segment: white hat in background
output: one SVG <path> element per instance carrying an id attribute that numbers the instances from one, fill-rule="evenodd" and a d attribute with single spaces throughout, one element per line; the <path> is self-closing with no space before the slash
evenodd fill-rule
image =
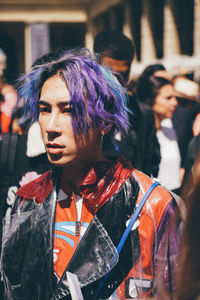
<path id="1" fill-rule="evenodd" d="M 200 89 L 199 84 L 194 81 L 193 81 L 182 75 L 178 76 L 173 79 L 174 89 L 177 97 L 185 98 L 186 99 L 195 101 L 200 102 Z"/>

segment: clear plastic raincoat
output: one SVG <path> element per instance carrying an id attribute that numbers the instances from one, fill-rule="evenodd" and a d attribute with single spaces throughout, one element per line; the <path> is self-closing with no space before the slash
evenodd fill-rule
<path id="1" fill-rule="evenodd" d="M 60 280 L 54 274 L 53 256 L 54 226 L 57 196 L 59 188 L 61 171 L 57 169 L 46 173 L 34 181 L 22 187 L 18 192 L 16 203 L 11 216 L 4 219 L 4 223 L 1 260 L 1 273 L 5 286 L 6 300 L 46 300 L 71 299 L 67 272 L 77 275 L 84 299 L 131 299 L 151 296 L 157 293 L 160 285 L 166 291 L 171 293 L 174 289 L 174 277 L 180 242 L 180 223 L 170 227 L 177 205 L 175 200 L 169 192 L 160 186 L 155 187 L 145 203 L 124 244 L 120 253 L 116 249 L 133 213 L 141 201 L 143 196 L 152 184 L 153 180 L 144 174 L 127 165 L 122 160 L 107 166 L 97 166 L 91 169 L 80 190 L 85 204 L 94 216 L 92 221 L 80 241 Z"/>

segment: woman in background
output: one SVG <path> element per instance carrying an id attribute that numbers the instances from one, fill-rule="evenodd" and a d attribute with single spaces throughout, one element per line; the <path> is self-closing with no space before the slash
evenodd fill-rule
<path id="1" fill-rule="evenodd" d="M 143 101 L 147 103 L 152 109 L 154 113 L 155 122 L 156 130 L 157 137 L 160 145 L 161 157 L 159 168 L 158 178 L 164 186 L 165 185 L 169 189 L 174 191 L 178 193 L 181 185 L 180 176 L 180 170 L 181 158 L 176 136 L 171 119 L 178 104 L 177 100 L 175 96 L 172 83 L 168 79 L 161 77 L 157 77 L 151 76 L 139 81 L 138 92 L 138 98 Z"/>
<path id="2" fill-rule="evenodd" d="M 200 203 L 199 199 L 200 191 L 200 155 L 198 158 L 193 168 L 193 170 L 184 186 L 182 197 L 186 200 L 187 212 L 186 220 L 183 232 L 183 238 L 180 256 L 179 268 L 177 278 L 177 295 L 176 300 L 190 300 L 199 299 L 200 291 L 200 262 L 199 258 L 200 244 Z"/>

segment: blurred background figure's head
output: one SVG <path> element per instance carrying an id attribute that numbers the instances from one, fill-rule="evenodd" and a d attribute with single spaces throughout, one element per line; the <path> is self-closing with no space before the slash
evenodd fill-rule
<path id="1" fill-rule="evenodd" d="M 147 93 L 146 92 L 144 89 L 144 84 L 147 84 L 148 80 L 149 82 L 149 77 L 160 77 L 170 80 L 170 75 L 166 69 L 163 64 L 151 64 L 146 67 L 145 67 L 143 71 L 138 79 L 136 88 L 138 97 L 140 98 L 138 99 L 144 101 L 145 103 L 144 98 L 147 97 L 142 95 Z"/>
<path id="2" fill-rule="evenodd" d="M 143 77 L 143 80 L 140 80 L 140 84 L 138 87 L 138 96 L 140 100 L 148 104 L 152 109 L 154 113 L 156 125 L 156 129 L 160 128 L 161 121 L 167 118 L 172 118 L 174 112 L 176 107 L 177 107 L 178 103 L 177 99 L 176 99 L 172 83 L 167 79 L 163 77 L 157 77 L 151 76 L 149 77 Z"/>
<path id="3" fill-rule="evenodd" d="M 159 77 L 163 77 L 169 80 L 172 79 L 169 77 L 171 77 L 167 70 L 164 66 L 163 64 L 151 64 L 149 65 L 144 69 L 139 78 L 139 80 L 144 80 L 142 79 L 147 78 L 151 76 Z"/>
<path id="4" fill-rule="evenodd" d="M 131 64 L 135 54 L 135 49 L 132 41 L 121 32 L 112 30 L 110 31 L 105 31 L 100 33 L 95 37 L 94 42 L 94 52 L 101 55 L 101 64 L 110 67 L 112 70 L 120 75 L 119 80 L 125 84 L 128 82 Z"/>
<path id="5" fill-rule="evenodd" d="M 30 124 L 28 123 L 31 123 L 27 120 L 26 122 L 23 122 L 23 118 L 22 118 L 24 114 L 24 107 L 15 107 L 14 111 L 13 112 L 11 121 L 10 126 L 10 132 L 12 133 L 16 133 L 20 135 L 21 135 L 26 132 Z"/>
<path id="6" fill-rule="evenodd" d="M 2 51 L 4 50 L 0 48 L 0 77 L 3 77 L 4 73 L 4 69 L 5 71 L 7 64 L 6 66 L 7 57 L 4 51 Z"/>

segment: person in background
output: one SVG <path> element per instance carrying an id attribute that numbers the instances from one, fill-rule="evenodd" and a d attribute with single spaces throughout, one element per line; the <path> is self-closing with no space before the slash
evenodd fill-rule
<path id="1" fill-rule="evenodd" d="M 121 137 L 120 144 L 123 153 L 132 164 L 136 168 L 142 171 L 147 175 L 156 177 L 158 173 L 158 168 L 160 160 L 160 153 L 159 144 L 156 137 L 154 119 L 152 111 L 146 104 L 138 102 L 134 93 L 129 90 L 129 99 L 128 106 L 130 110 L 129 119 L 131 126 L 127 135 Z M 99 33 L 96 37 L 95 36 L 93 49 L 95 53 L 100 55 L 99 61 L 102 65 L 110 67 L 121 83 L 128 89 L 128 81 L 130 72 L 131 64 L 135 54 L 135 49 L 131 40 L 122 33 L 118 31 L 107 31 Z"/>
<path id="2" fill-rule="evenodd" d="M 175 96 L 173 86 L 171 82 L 165 78 L 161 77 L 156 77 L 153 76 L 142 79 L 140 82 L 138 93 L 139 98 L 146 103 L 151 107 L 154 113 L 156 130 L 157 137 L 160 144 L 161 152 L 161 161 L 159 167 L 158 179 L 162 181 L 160 182 L 169 189 L 177 192 L 181 185 L 180 176 L 181 159 L 176 136 L 171 119 L 176 108 L 178 104 L 177 100 Z"/>
<path id="3" fill-rule="evenodd" d="M 187 148 L 189 143 L 192 138 L 193 134 L 192 130 L 194 118 L 193 114 L 190 109 L 182 105 L 182 103 L 180 97 L 177 97 L 178 103 L 178 105 L 172 117 L 172 121 L 174 129 L 176 133 L 178 143 L 181 156 L 181 181 L 183 181 L 183 179 L 185 171 L 185 159 Z M 138 94 L 142 95 L 143 91 L 143 87 L 141 83 L 139 82 L 144 82 L 146 78 L 151 77 L 149 76 L 162 77 L 172 81 L 175 90 L 175 81 L 172 80 L 172 76 L 170 74 L 162 64 L 151 64 L 146 67 L 143 71 L 137 83 L 137 86 Z M 177 96 L 177 91 L 176 94 Z"/>
<path id="4" fill-rule="evenodd" d="M 175 92 L 182 106 L 189 111 L 191 116 L 191 120 L 189 128 L 189 132 L 191 132 L 189 142 L 186 146 L 184 160 L 182 164 L 185 171 L 182 185 L 184 185 L 187 178 L 198 155 L 200 148 L 200 135 L 197 134 L 198 130 L 199 130 L 198 125 L 199 98 L 199 84 L 189 79 L 184 75 L 178 75 L 173 78 L 173 81 Z M 193 135 L 192 132 L 192 127 L 193 129 Z M 177 122 L 181 120 L 178 119 Z"/>
<path id="5" fill-rule="evenodd" d="M 165 65 L 159 64 L 151 64 L 146 67 L 141 74 L 138 80 L 138 86 L 140 86 L 142 90 L 140 82 L 151 76 L 159 77 L 163 77 L 169 80 L 171 80 L 171 77 L 169 73 L 164 66 Z M 142 91 L 141 89 L 140 93 L 142 93 Z M 139 89 L 139 88 L 140 87 L 136 88 Z"/>
<path id="6" fill-rule="evenodd" d="M 29 122 L 21 123 L 20 120 L 23 116 L 24 112 L 24 107 L 16 106 L 14 110 L 13 111 L 12 117 L 9 129 L 10 132 L 15 134 L 16 133 L 20 135 L 21 135 L 26 132 L 29 126 Z"/>
<path id="7" fill-rule="evenodd" d="M 8 217 L 12 210 L 14 203 L 17 189 L 21 186 L 37 177 L 42 174 L 46 171 L 51 167 L 48 162 L 45 151 L 44 147 L 39 147 L 41 142 L 43 146 L 43 143 L 40 137 L 41 136 L 40 129 L 36 123 L 29 128 L 28 133 L 26 132 L 21 135 L 18 133 L 5 133 L 0 143 L 0 239 L 1 241 L 2 229 L 2 221 L 5 216 Z M 0 280 L 0 299 L 4 299 L 3 297 L 4 291 L 3 284 Z M 1 248 L 1 242 L 0 244 L 0 250 Z"/>
<path id="8" fill-rule="evenodd" d="M 200 262 L 199 258 L 200 240 L 200 220 L 199 216 L 200 212 L 200 203 L 199 199 L 200 189 L 200 157 L 199 154 L 193 168 L 193 172 L 189 175 L 183 187 L 182 196 L 185 201 L 187 210 L 186 218 L 184 226 L 180 251 L 179 265 L 177 273 L 177 291 L 174 299 L 181 300 L 198 300 L 200 295 Z"/>
<path id="9" fill-rule="evenodd" d="M 9 216 L 12 210 L 14 203 L 17 189 L 26 183 L 36 178 L 50 168 L 50 166 L 46 156 L 46 153 L 41 136 L 39 125 L 35 122 L 27 131 L 27 127 L 24 124 L 20 125 L 17 121 L 21 116 L 24 108 L 15 109 L 10 126 L 10 132 L 3 135 L 0 144 L 0 242 L 2 235 L 2 221 L 5 216 Z M 2 281 L 0 281 L 0 299 L 4 299 L 4 289 Z M 0 243 L 0 250 L 1 248 L 1 241 Z M 16 123 L 13 121 L 16 120 Z"/>
<path id="10" fill-rule="evenodd" d="M 3 133 L 9 132 L 9 128 L 14 108 L 16 106 L 17 100 L 17 93 L 13 86 L 7 83 L 4 76 L 4 71 L 6 68 L 6 60 L 7 58 L 5 53 L 0 47 L 0 135 L 5 134 Z"/>
<path id="11" fill-rule="evenodd" d="M 195 163 L 199 155 L 200 151 L 200 134 L 197 134 L 199 135 L 193 137 L 190 142 L 188 146 L 185 158 L 184 164 L 185 172 L 183 181 L 183 185 L 184 185 L 186 180 L 190 173 L 191 172 L 193 172 L 193 166 Z"/>
<path id="12" fill-rule="evenodd" d="M 161 279 L 166 287 L 174 286 L 174 270 L 179 249 L 179 233 L 177 229 L 169 236 L 168 227 L 177 207 L 175 198 L 142 172 L 136 170 L 119 152 L 117 157 L 107 157 L 103 151 L 102 139 L 104 135 L 109 135 L 112 148 L 116 147 L 113 137 L 116 132 L 124 133 L 129 127 L 126 91 L 119 83 L 108 68 L 99 65 L 90 54 L 80 49 L 65 52 L 57 59 L 33 67 L 20 81 L 19 95 L 24 101 L 28 119 L 39 122 L 48 159 L 54 168 L 33 181 L 21 187 L 18 191 L 12 215 L 4 220 L 3 241 L 1 256 L 1 274 L 5 284 L 6 299 L 71 299 L 69 273 L 73 273 L 77 286 L 81 288 L 84 299 L 107 299 L 112 295 L 112 299 L 126 299 L 144 296 L 149 297 L 156 294 L 157 278 L 157 268 L 163 266 Z M 123 234 L 129 230 L 126 239 Z M 135 218 L 137 222 L 129 223 Z M 140 210 L 135 211 L 139 204 Z"/>
<path id="13" fill-rule="evenodd" d="M 185 164 L 187 152 L 188 147 L 190 143 L 194 136 L 194 131 L 196 120 L 196 114 L 198 110 L 198 95 L 197 91 L 199 87 L 198 88 L 198 84 L 193 81 L 188 79 L 185 75 L 177 75 L 172 78 L 175 91 L 179 104 L 175 112 L 173 119 L 173 124 L 177 134 L 182 160 L 182 166 L 185 171 Z"/>

